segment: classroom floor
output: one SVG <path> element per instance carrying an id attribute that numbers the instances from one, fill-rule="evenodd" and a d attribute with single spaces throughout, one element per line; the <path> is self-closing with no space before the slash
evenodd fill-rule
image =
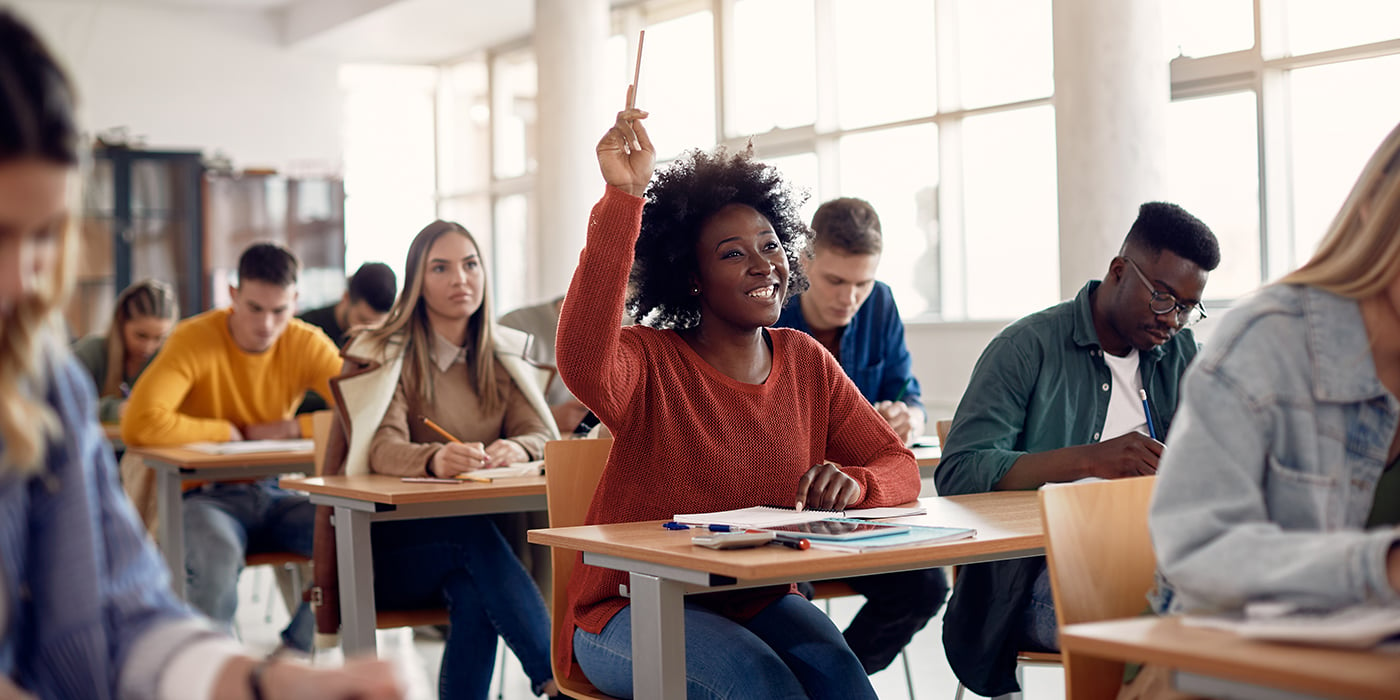
<path id="1" fill-rule="evenodd" d="M 254 651 L 269 653 L 276 647 L 280 630 L 287 620 L 287 613 L 275 588 L 271 570 L 263 568 L 245 570 L 240 583 L 240 604 L 236 621 L 242 638 Z M 433 640 L 415 639 L 412 630 L 406 628 L 379 631 L 377 641 L 381 657 L 394 660 L 409 692 L 409 700 L 435 700 L 438 674 L 443 643 Z M 937 700 L 952 698 L 957 684 L 944 656 L 941 644 L 941 614 L 913 639 L 908 650 L 916 697 Z M 1028 668 L 1024 671 L 1026 700 L 1064 700 L 1063 673 L 1059 668 Z M 498 653 L 498 670 L 501 655 L 506 656 L 503 688 L 499 676 L 493 680 L 493 699 L 497 688 L 502 688 L 501 700 L 527 700 L 531 698 L 528 681 L 515 658 L 502 648 Z M 892 665 L 872 678 L 878 697 L 888 700 L 902 700 L 909 697 L 901 661 L 897 658 Z M 830 615 L 841 628 L 853 617 L 864 599 L 857 597 L 832 599 Z M 318 653 L 314 663 L 334 665 L 341 661 L 339 650 Z"/>

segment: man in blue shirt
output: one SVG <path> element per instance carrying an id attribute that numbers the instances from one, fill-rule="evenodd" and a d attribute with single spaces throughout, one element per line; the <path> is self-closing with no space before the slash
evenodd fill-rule
<path id="1" fill-rule="evenodd" d="M 889 286 L 874 279 L 883 246 L 879 217 L 869 203 L 855 198 L 841 198 L 824 203 L 814 215 L 812 226 L 816 235 L 811 253 L 805 262 L 810 288 L 785 308 L 775 326 L 797 329 L 812 335 L 830 351 L 860 391 L 905 443 L 923 434 L 926 417 L 920 398 L 920 385 L 911 370 L 911 357 L 904 340 L 904 328 Z M 949 589 L 941 568 L 852 578 L 845 582 L 868 599 L 843 634 L 868 674 L 884 669 L 919 630 L 936 614 Z"/>

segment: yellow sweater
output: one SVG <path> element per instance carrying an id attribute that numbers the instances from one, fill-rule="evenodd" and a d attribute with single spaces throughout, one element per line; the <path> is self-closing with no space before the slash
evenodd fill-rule
<path id="1" fill-rule="evenodd" d="M 261 353 L 248 353 L 237 346 L 228 329 L 229 308 L 209 311 L 180 322 L 133 388 L 122 422 L 122 439 L 129 446 L 175 445 L 201 441 L 229 441 L 232 428 L 290 419 L 309 389 L 330 400 L 329 379 L 339 373 L 341 362 L 336 346 L 317 328 L 294 318 L 272 347 Z M 302 423 L 302 435 L 310 436 L 309 416 Z"/>

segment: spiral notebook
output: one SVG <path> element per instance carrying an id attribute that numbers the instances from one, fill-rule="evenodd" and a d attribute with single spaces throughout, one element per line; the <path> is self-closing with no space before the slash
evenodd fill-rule
<path id="1" fill-rule="evenodd" d="M 798 511 L 793 509 L 764 505 L 709 513 L 687 514 L 678 514 L 673 517 L 675 522 L 693 525 L 726 525 L 735 527 L 760 528 L 806 523 L 833 517 L 840 517 L 845 514 L 841 511 L 809 510 Z"/>

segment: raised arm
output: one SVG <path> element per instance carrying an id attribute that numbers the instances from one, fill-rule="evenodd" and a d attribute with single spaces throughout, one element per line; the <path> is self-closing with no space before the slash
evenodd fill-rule
<path id="1" fill-rule="evenodd" d="M 650 178 L 656 154 L 641 122 L 647 113 L 632 108 L 618 113 L 616 122 L 601 139 L 596 150 L 607 190 L 590 215 L 586 242 L 561 312 L 555 353 L 560 376 L 573 394 L 596 412 L 604 422 L 616 426 L 647 367 L 640 349 L 627 343 L 621 330 L 626 287 L 641 221 L 643 201 L 641 197 Z"/>

